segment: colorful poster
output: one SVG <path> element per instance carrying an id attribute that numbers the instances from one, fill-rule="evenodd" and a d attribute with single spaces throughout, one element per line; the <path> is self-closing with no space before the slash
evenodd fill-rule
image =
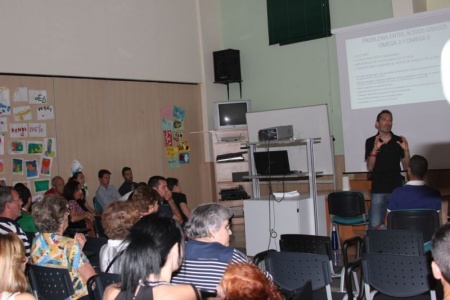
<path id="1" fill-rule="evenodd" d="M 37 119 L 40 120 L 49 120 L 54 119 L 54 107 L 51 105 L 47 106 L 42 106 L 37 108 Z"/>
<path id="2" fill-rule="evenodd" d="M 173 158 L 168 158 L 168 165 L 169 169 L 174 169 L 179 168 L 179 161 L 178 157 L 171 157 Z"/>
<path id="3" fill-rule="evenodd" d="M 19 107 L 13 107 L 13 112 L 14 120 L 17 121 L 27 121 L 32 119 L 31 108 L 30 106 L 21 106 Z"/>
<path id="4" fill-rule="evenodd" d="M 173 123 L 173 129 L 175 130 L 182 131 L 184 128 L 184 120 L 182 119 L 175 119 Z"/>
<path id="5" fill-rule="evenodd" d="M 27 179 L 29 179 L 38 178 L 39 176 L 38 168 L 38 164 L 36 160 L 27 160 L 25 161 L 26 171 L 26 175 Z"/>
<path id="6" fill-rule="evenodd" d="M 44 179 L 46 180 L 35 180 L 34 183 L 34 187 L 35 193 L 42 193 L 50 189 L 50 180 L 48 179 Z"/>
<path id="7" fill-rule="evenodd" d="M 52 158 L 48 157 L 41 157 L 41 161 L 40 174 L 48 176 L 51 176 L 51 170 L 52 162 Z"/>
<path id="8" fill-rule="evenodd" d="M 9 129 L 10 134 L 10 138 L 21 138 L 28 137 L 28 124 L 26 123 L 10 123 L 10 131 Z"/>
<path id="9" fill-rule="evenodd" d="M 47 135 L 46 127 L 46 123 L 29 123 L 29 129 L 28 127 L 29 137 L 46 137 Z"/>
<path id="10" fill-rule="evenodd" d="M 56 138 L 45 138 L 44 141 L 45 149 L 44 155 L 48 157 L 56 157 L 56 152 L 57 154 L 56 147 Z"/>
<path id="11" fill-rule="evenodd" d="M 19 158 L 13 158 L 12 161 L 12 173 L 15 175 L 23 175 L 23 159 Z"/>
<path id="12" fill-rule="evenodd" d="M 160 112 L 162 120 L 163 119 L 167 119 L 171 117 L 173 111 L 173 107 L 171 106 L 168 106 L 161 108 Z"/>
<path id="13" fill-rule="evenodd" d="M 172 146 L 172 131 L 170 130 L 166 130 L 164 131 L 163 131 L 165 143 L 166 148 L 168 146 Z"/>
<path id="14" fill-rule="evenodd" d="M 5 117 L 0 117 L 0 132 L 2 132 L 6 133 L 8 131 L 7 126 L 7 118 Z"/>
<path id="15" fill-rule="evenodd" d="M 14 95 L 13 96 L 13 101 L 16 102 L 24 102 L 28 101 L 28 88 L 26 87 L 18 87 L 15 91 Z"/>
<path id="16" fill-rule="evenodd" d="M 10 115 L 11 113 L 11 109 L 9 93 L 9 89 L 6 87 L 0 87 L 0 115 Z"/>
<path id="17" fill-rule="evenodd" d="M 173 128 L 173 121 L 169 119 L 163 119 L 161 125 L 162 130 L 172 130 Z"/>
<path id="18" fill-rule="evenodd" d="M 4 166 L 4 160 L 2 159 L 0 159 L 0 174 L 1 174 L 5 173 Z"/>
<path id="19" fill-rule="evenodd" d="M 169 146 L 167 147 L 166 148 L 166 157 L 169 158 L 174 158 L 178 157 L 178 149 L 177 147 Z"/>
<path id="20" fill-rule="evenodd" d="M 179 160 L 180 164 L 186 164 L 190 162 L 190 153 L 188 152 L 183 152 L 179 154 Z"/>
<path id="21" fill-rule="evenodd" d="M 41 155 L 43 154 L 43 142 L 32 141 L 28 141 L 27 148 L 27 152 L 28 154 Z"/>
<path id="22" fill-rule="evenodd" d="M 174 106 L 173 111 L 173 116 L 176 120 L 177 119 L 181 120 L 185 118 L 185 110 L 177 106 Z"/>
<path id="23" fill-rule="evenodd" d="M 0 155 L 4 155 L 5 153 L 5 138 L 4 134 L 0 134 Z"/>
<path id="24" fill-rule="evenodd" d="M 28 99 L 30 104 L 46 104 L 47 102 L 47 95 L 46 90 L 28 90 Z"/>
<path id="25" fill-rule="evenodd" d="M 9 142 L 9 154 L 25 154 L 25 148 L 26 142 L 23 140 L 13 140 Z"/>

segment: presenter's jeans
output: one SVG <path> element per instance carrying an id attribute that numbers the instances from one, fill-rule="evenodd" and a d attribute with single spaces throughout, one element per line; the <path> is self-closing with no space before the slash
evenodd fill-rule
<path id="1" fill-rule="evenodd" d="M 386 214 L 389 203 L 390 195 L 392 194 L 388 193 L 372 193 L 371 196 L 371 206 L 369 212 L 369 223 L 370 229 L 375 229 L 378 225 L 383 224 L 384 224 Z"/>

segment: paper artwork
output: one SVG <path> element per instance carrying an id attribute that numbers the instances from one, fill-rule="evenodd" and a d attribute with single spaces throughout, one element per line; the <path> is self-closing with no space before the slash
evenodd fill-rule
<path id="1" fill-rule="evenodd" d="M 165 146 L 172 146 L 172 131 L 170 130 L 164 130 L 163 133 L 164 134 Z"/>
<path id="2" fill-rule="evenodd" d="M 16 121 L 25 121 L 30 120 L 32 119 L 31 108 L 30 106 L 22 106 L 18 107 L 13 107 L 13 113 L 15 122 Z"/>
<path id="3" fill-rule="evenodd" d="M 182 131 L 184 128 L 184 120 L 182 119 L 175 119 L 173 122 L 173 129 L 175 130 Z"/>
<path id="4" fill-rule="evenodd" d="M 34 187 L 35 193 L 41 193 L 46 191 L 50 189 L 50 180 L 48 179 L 44 179 L 46 180 L 35 180 L 34 183 Z"/>
<path id="5" fill-rule="evenodd" d="M 174 169 L 179 168 L 179 161 L 178 157 L 173 157 L 175 158 L 169 158 L 168 161 L 168 165 L 169 169 Z"/>
<path id="6" fill-rule="evenodd" d="M 186 164 L 190 162 L 190 153 L 188 152 L 184 152 L 179 154 L 179 160 L 180 164 Z"/>
<path id="7" fill-rule="evenodd" d="M 174 130 L 172 132 L 172 138 L 174 142 L 178 143 L 182 141 L 182 137 L 183 137 L 182 131 L 178 131 Z"/>
<path id="8" fill-rule="evenodd" d="M 56 138 L 45 138 L 44 140 L 45 150 L 44 155 L 48 157 L 56 157 Z"/>
<path id="9" fill-rule="evenodd" d="M 41 157 L 41 161 L 40 174 L 48 176 L 51 176 L 51 170 L 52 162 L 52 158 L 48 157 Z"/>
<path id="10" fill-rule="evenodd" d="M 10 115 L 11 113 L 11 108 L 9 94 L 9 89 L 6 87 L 0 87 L 0 115 Z"/>
<path id="11" fill-rule="evenodd" d="M 161 108 L 160 112 L 161 116 L 162 119 L 166 119 L 170 118 L 173 113 L 173 107 L 171 106 L 168 106 Z"/>
<path id="12" fill-rule="evenodd" d="M 0 134 L 0 155 L 4 155 L 5 153 L 5 138 L 4 134 Z"/>
<path id="13" fill-rule="evenodd" d="M 174 106 L 173 111 L 173 115 L 175 119 L 177 119 L 181 120 L 185 118 L 185 110 L 177 106 Z"/>
<path id="14" fill-rule="evenodd" d="M 12 155 L 15 154 L 25 154 L 25 148 L 26 142 L 23 140 L 10 140 L 9 143 L 9 149 L 8 153 Z"/>
<path id="15" fill-rule="evenodd" d="M 176 158 L 178 155 L 178 149 L 177 147 L 169 146 L 167 147 L 166 148 L 166 157 L 169 158 Z"/>
<path id="16" fill-rule="evenodd" d="M 10 123 L 10 131 L 9 129 L 10 134 L 10 138 L 21 138 L 28 137 L 28 124 L 26 123 Z"/>
<path id="17" fill-rule="evenodd" d="M 13 97 L 13 101 L 16 102 L 27 102 L 28 100 L 28 88 L 26 87 L 18 87 L 15 91 Z"/>
<path id="18" fill-rule="evenodd" d="M 13 158 L 12 161 L 12 165 L 13 165 L 12 169 L 12 173 L 15 175 L 23 175 L 23 159 L 19 158 Z"/>
<path id="19" fill-rule="evenodd" d="M 8 122 L 7 124 L 7 118 L 5 117 L 0 117 L 0 132 L 4 132 L 6 133 L 8 131 L 7 126 Z"/>
<path id="20" fill-rule="evenodd" d="M 5 173 L 4 166 L 4 160 L 2 159 L 0 159 L 0 174 L 1 174 Z"/>
<path id="21" fill-rule="evenodd" d="M 29 129 L 28 127 L 29 137 L 45 137 L 47 136 L 46 127 L 46 123 L 29 123 Z"/>
<path id="22" fill-rule="evenodd" d="M 172 130 L 173 128 L 173 121 L 169 119 L 163 119 L 161 125 L 162 130 Z"/>
<path id="23" fill-rule="evenodd" d="M 46 104 L 47 102 L 47 95 L 46 90 L 28 90 L 28 99 L 30 104 Z"/>
<path id="24" fill-rule="evenodd" d="M 40 120 L 50 120 L 54 119 L 54 107 L 51 105 L 47 106 L 42 106 L 37 108 L 37 119 Z"/>
<path id="25" fill-rule="evenodd" d="M 26 175 L 27 179 L 39 178 L 38 165 L 37 160 L 26 160 L 25 163 Z"/>
<path id="26" fill-rule="evenodd" d="M 27 148 L 27 153 L 33 155 L 42 155 L 43 153 L 43 142 L 33 141 L 28 141 Z"/>

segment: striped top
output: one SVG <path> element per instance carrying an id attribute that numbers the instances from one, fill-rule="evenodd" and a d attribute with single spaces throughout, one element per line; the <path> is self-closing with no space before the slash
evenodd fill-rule
<path id="1" fill-rule="evenodd" d="M 15 233 L 22 241 L 24 245 L 26 253 L 26 256 L 29 257 L 30 255 L 31 244 L 26 235 L 20 226 L 17 222 L 11 219 L 3 217 L 0 217 L 0 233 L 5 234 L 9 232 Z"/>
<path id="2" fill-rule="evenodd" d="M 200 290 L 215 293 L 217 285 L 218 286 L 227 266 L 229 263 L 248 262 L 250 261 L 246 255 L 232 247 L 226 247 L 219 243 L 208 243 L 192 240 L 185 243 L 185 258 L 178 272 L 174 273 L 172 278 L 172 282 L 178 284 L 193 284 Z"/>

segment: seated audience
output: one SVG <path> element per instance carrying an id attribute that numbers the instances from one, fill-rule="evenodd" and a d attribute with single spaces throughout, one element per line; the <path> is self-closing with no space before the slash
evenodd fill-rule
<path id="1" fill-rule="evenodd" d="M 122 283 L 118 285 L 110 285 L 105 291 L 103 300 L 148 299 L 163 300 L 180 299 L 189 300 L 200 299 L 199 292 L 191 285 L 172 285 L 170 282 L 172 272 L 178 269 L 183 258 L 183 234 L 179 225 L 172 219 L 157 216 L 155 213 L 141 218 L 131 229 L 129 237 L 127 238 L 128 246 L 123 254 L 122 267 Z"/>
<path id="2" fill-rule="evenodd" d="M 80 206 L 84 209 L 83 210 L 91 212 L 95 212 L 94 208 L 86 201 L 88 196 L 88 192 L 87 187 L 85 183 L 85 178 L 84 174 L 80 171 L 76 171 L 78 172 L 73 173 L 72 177 L 70 177 L 69 181 L 74 180 L 80 183 L 82 192 L 83 192 L 83 195 L 81 199 L 83 201 L 79 201 Z"/>
<path id="3" fill-rule="evenodd" d="M 137 189 L 138 185 L 136 182 L 133 182 L 133 174 L 131 168 L 128 167 L 124 167 L 122 170 L 122 176 L 124 180 L 124 183 L 120 186 L 118 192 L 119 190 L 120 195 L 123 196 L 128 193 L 136 189 Z"/>
<path id="4" fill-rule="evenodd" d="M 388 211 L 407 209 L 430 209 L 439 211 L 441 208 L 442 199 L 439 191 L 426 185 L 424 179 L 426 173 L 428 169 L 428 162 L 423 156 L 415 155 L 411 157 L 407 171 L 409 179 L 405 186 L 396 189 L 391 193 Z"/>
<path id="5" fill-rule="evenodd" d="M 27 292 L 29 288 L 28 282 L 24 272 L 27 260 L 23 243 L 15 234 L 11 233 L 0 234 L 0 270 L 2 270 L 2 278 L 0 281 L 0 299 L 5 300 L 35 300 L 35 297 L 31 294 Z"/>
<path id="6" fill-rule="evenodd" d="M 433 260 L 431 265 L 433 274 L 436 279 L 441 281 L 444 291 L 444 300 L 450 300 L 450 261 L 449 257 L 450 249 L 450 223 L 447 223 L 438 230 L 433 236 L 431 249 Z"/>
<path id="7" fill-rule="evenodd" d="M 105 169 L 101 169 L 98 173 L 98 177 L 100 185 L 99 186 L 96 192 L 96 197 L 98 202 L 102 208 L 104 210 L 108 204 L 121 198 L 121 196 L 117 190 L 113 185 L 110 185 L 110 180 L 111 172 Z"/>
<path id="8" fill-rule="evenodd" d="M 22 241 L 24 245 L 26 254 L 28 257 L 30 254 L 30 248 L 31 244 L 22 228 L 20 226 L 15 220 L 21 216 L 22 212 L 22 202 L 20 198 L 18 193 L 10 186 L 0 187 L 0 233 L 7 234 L 5 233 L 11 232 L 17 235 Z"/>
<path id="9" fill-rule="evenodd" d="M 161 176 L 152 176 L 148 182 L 148 186 L 152 188 L 157 191 L 163 201 L 159 204 L 158 214 L 165 217 L 172 218 L 180 224 L 184 223 L 180 212 L 178 209 L 172 197 L 172 193 L 169 190 L 167 186 L 167 182 L 165 178 Z"/>
<path id="10" fill-rule="evenodd" d="M 85 229 L 83 228 L 93 229 L 94 213 L 89 212 L 84 210 L 81 205 L 86 201 L 82 199 L 83 192 L 82 194 L 81 186 L 79 182 L 73 180 L 69 180 L 69 182 L 65 185 L 63 193 L 64 197 L 68 202 L 70 215 L 69 216 L 69 228 L 76 229 Z"/>
<path id="11" fill-rule="evenodd" d="M 230 219 L 233 214 L 231 210 L 219 204 L 202 204 L 192 211 L 189 219 L 185 226 L 185 231 L 189 239 L 185 246 L 185 258 L 179 271 L 175 273 L 172 279 L 173 283 L 181 284 L 192 283 L 200 290 L 211 293 L 215 293 L 220 281 L 229 263 L 250 262 L 247 256 L 234 248 L 229 246 L 229 238 L 232 233 L 230 227 Z"/>
<path id="12" fill-rule="evenodd" d="M 134 191 L 140 187 L 144 186 L 147 187 L 148 187 L 147 183 L 143 182 L 139 182 L 136 186 L 136 189 L 133 190 L 133 191 L 130 191 L 122 196 L 119 200 L 123 201 L 130 200 L 132 197 L 134 193 Z"/>
<path id="13" fill-rule="evenodd" d="M 172 192 L 172 197 L 177 207 L 181 213 L 183 220 L 183 224 L 186 222 L 190 215 L 190 210 L 187 203 L 187 199 L 186 195 L 182 192 L 181 187 L 177 178 L 167 178 L 167 185 L 168 189 Z"/>
<path id="14" fill-rule="evenodd" d="M 68 202 L 63 198 L 52 195 L 48 195 L 34 205 L 32 214 L 39 232 L 34 239 L 32 247 L 31 259 L 34 264 L 50 267 L 61 268 L 67 268 L 69 272 L 75 292 L 73 299 L 77 299 L 88 295 L 86 283 L 91 276 L 95 275 L 95 271 L 82 250 L 86 242 L 86 238 L 83 234 L 77 233 L 73 239 L 62 235 L 68 226 L 68 219 L 69 215 L 68 206 Z"/>
<path id="15" fill-rule="evenodd" d="M 51 182 L 52 188 L 45 192 L 44 195 L 49 195 L 54 194 L 58 196 L 63 196 L 63 191 L 65 184 L 64 179 L 60 176 L 56 176 L 52 178 Z"/>
<path id="16" fill-rule="evenodd" d="M 281 300 L 284 298 L 270 279 L 256 266 L 250 263 L 237 263 L 228 265 L 218 288 L 218 296 L 222 297 L 226 300 Z"/>
<path id="17" fill-rule="evenodd" d="M 156 213 L 158 212 L 160 197 L 158 193 L 150 187 L 146 186 L 141 186 L 135 190 L 131 198 L 126 202 L 131 202 L 135 208 L 139 211 L 140 216 L 144 216 L 148 214 Z"/>
<path id="18" fill-rule="evenodd" d="M 135 208 L 131 202 L 114 201 L 107 206 L 102 215 L 102 224 L 105 233 L 108 238 L 108 243 L 101 248 L 100 253 L 100 268 L 102 272 L 116 273 L 120 273 L 120 263 L 123 252 L 127 245 L 127 243 L 123 241 L 129 235 L 129 229 L 136 223 L 139 218 L 139 211 Z"/>
<path id="19" fill-rule="evenodd" d="M 32 198 L 30 190 L 22 183 L 17 183 L 13 188 L 17 191 L 22 202 L 22 209 L 21 216 L 16 220 L 24 231 L 25 232 L 30 232 L 34 233 L 38 231 L 37 230 L 31 212 Z M 30 243 L 33 241 L 29 241 Z"/>

